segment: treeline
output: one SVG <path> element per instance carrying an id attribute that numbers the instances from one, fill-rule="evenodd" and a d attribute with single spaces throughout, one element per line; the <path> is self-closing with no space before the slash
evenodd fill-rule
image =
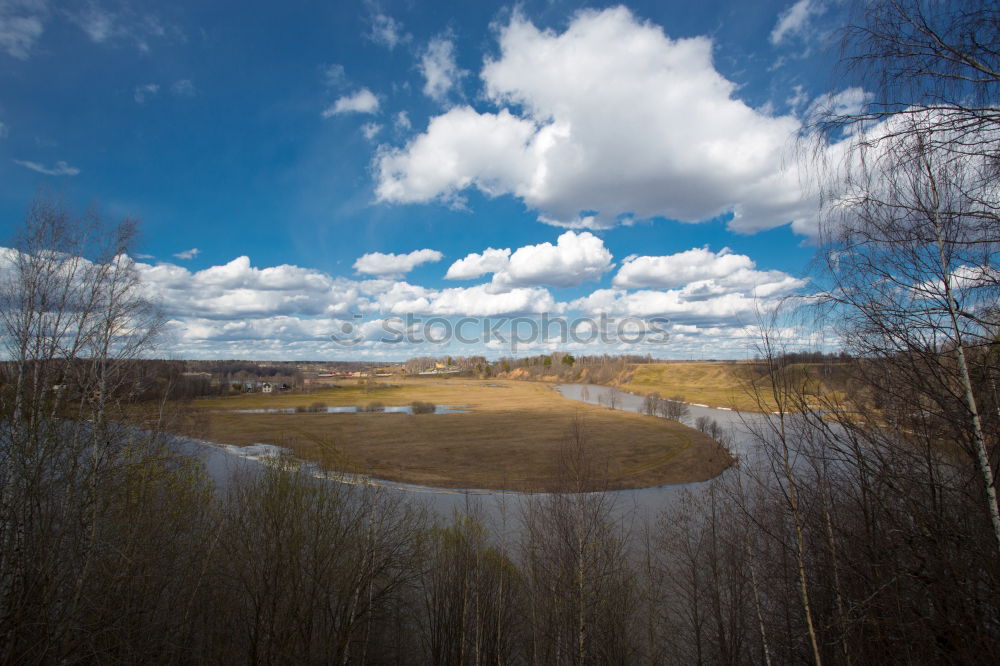
<path id="1" fill-rule="evenodd" d="M 293 375 L 305 368 L 320 372 L 365 371 L 395 365 L 395 363 L 380 361 L 267 361 L 232 360 L 187 360 L 186 362 L 189 372 L 205 372 L 215 375 L 232 378 L 243 376 L 258 378 L 269 378 Z"/>
<path id="2" fill-rule="evenodd" d="M 244 382 L 250 380 L 286 381 L 299 384 L 301 375 L 294 367 L 257 366 L 244 362 L 238 363 L 235 367 L 248 367 L 254 370 L 229 370 L 213 373 L 203 369 L 199 362 L 134 358 L 112 370 L 114 377 L 106 387 L 109 399 L 145 402 L 165 400 L 183 400 L 202 396 L 222 394 L 241 390 Z M 13 391 L 20 373 L 46 380 L 46 384 L 38 387 L 42 392 L 61 393 L 63 403 L 75 402 L 88 397 L 89 376 L 96 360 L 84 358 L 67 358 L 56 355 L 44 361 L 44 369 L 33 360 L 26 361 L 21 368 L 17 362 L 0 362 L 0 390 Z"/>
<path id="3" fill-rule="evenodd" d="M 846 351 L 831 352 L 811 351 L 784 351 L 779 355 L 780 363 L 784 365 L 801 364 L 826 364 L 850 361 L 853 357 Z M 762 359 L 758 356 L 754 360 L 761 363 Z"/>
<path id="4" fill-rule="evenodd" d="M 293 388 L 302 388 L 304 376 L 299 362 L 259 362 L 240 360 L 224 360 L 216 361 L 133 358 L 126 364 L 119 364 L 114 371 L 116 378 L 105 387 L 112 399 L 145 402 L 186 399 L 244 391 L 248 385 L 253 386 L 264 381 Z M 61 350 L 53 350 L 53 356 L 44 360 L 44 369 L 31 358 L 20 365 L 15 361 L 0 362 L 0 390 L 14 391 L 19 373 L 46 380 L 38 389 L 43 392 L 62 392 L 62 402 L 76 402 L 87 397 L 88 374 L 92 371 L 96 359 L 64 357 Z M 370 370 L 388 365 L 384 363 L 348 362 L 311 363 L 324 372 Z"/>
<path id="5" fill-rule="evenodd" d="M 490 366 L 490 362 L 482 355 L 463 356 L 459 355 L 441 357 L 421 356 L 411 358 L 402 363 L 403 371 L 409 374 L 416 374 L 424 371 L 436 369 L 440 363 L 447 369 L 456 369 L 467 372 L 484 373 Z"/>
<path id="6" fill-rule="evenodd" d="M 681 491 L 664 510 L 646 516 L 619 502 L 613 493 L 574 493 L 600 475 L 599 452 L 589 449 L 583 422 L 568 430 L 563 454 L 563 493 L 509 498 L 487 513 L 472 501 L 452 516 L 436 515 L 398 491 L 323 481 L 279 462 L 235 477 L 219 492 L 195 461 L 179 456 L 167 440 L 118 429 L 97 433 L 44 424 L 32 435 L 30 446 L 6 432 L 3 520 L 0 524 L 0 661 L 7 663 L 497 663 L 577 664 L 590 663 L 997 663 L 1000 641 L 994 620 L 1000 612 L 1000 564 L 970 466 L 893 441 L 892 432 L 856 431 L 866 440 L 815 437 L 817 424 L 802 415 L 787 415 L 783 441 L 769 421 L 754 430 L 764 455 L 696 491 Z"/>
<path id="7" fill-rule="evenodd" d="M 625 376 L 634 365 L 655 362 L 650 355 L 575 355 L 562 352 L 527 357 L 511 358 L 503 357 L 497 360 L 492 367 L 492 371 L 495 375 L 521 379 L 536 379 L 599 384 L 607 384 L 624 379 Z"/>
<path id="8" fill-rule="evenodd" d="M 219 377 L 234 379 L 238 377 L 271 378 L 278 376 L 286 376 L 295 374 L 300 363 L 275 361 L 261 362 L 242 360 L 191 360 L 185 362 L 187 370 L 191 372 L 205 372 Z"/>
<path id="9" fill-rule="evenodd" d="M 580 381 L 592 383 L 607 383 L 620 376 L 635 364 L 655 362 L 651 355 L 575 355 L 564 352 L 554 352 L 549 354 L 521 357 L 504 357 L 491 361 L 480 355 L 467 356 L 423 357 L 412 358 L 403 363 L 404 371 L 411 374 L 434 369 L 440 365 L 447 369 L 458 370 L 464 374 L 481 378 L 498 377 L 507 377 L 523 379 L 542 379 L 564 381 Z"/>

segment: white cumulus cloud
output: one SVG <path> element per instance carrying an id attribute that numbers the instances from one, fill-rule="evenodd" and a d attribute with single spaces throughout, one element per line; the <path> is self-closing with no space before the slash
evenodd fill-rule
<path id="1" fill-rule="evenodd" d="M 550 293 L 546 289 L 534 288 L 517 288 L 499 293 L 492 291 L 488 285 L 478 285 L 473 287 L 444 289 L 434 294 L 427 309 L 428 313 L 444 316 L 452 315 L 473 316 L 492 316 L 510 314 L 556 312 L 558 307 Z"/>
<path id="2" fill-rule="evenodd" d="M 681 290 L 656 291 L 646 290 L 633 292 L 617 289 L 605 289 L 595 291 L 586 297 L 570 302 L 570 308 L 595 314 L 600 313 L 618 316 L 648 317 L 653 316 L 667 317 L 678 323 L 692 322 L 733 325 L 745 318 L 752 318 L 759 303 L 758 299 L 739 293 L 731 293 L 693 300 L 687 298 Z"/>
<path id="3" fill-rule="evenodd" d="M 511 249 L 500 249 L 488 248 L 481 253 L 471 253 L 464 258 L 456 261 L 450 266 L 444 279 L 460 280 L 477 278 L 488 273 L 497 273 L 508 269 Z"/>
<path id="4" fill-rule="evenodd" d="M 426 80 L 423 90 L 425 95 L 440 103 L 445 101 L 449 93 L 461 78 L 468 73 L 456 66 L 454 51 L 454 45 L 452 41 L 442 36 L 431 40 L 421 57 L 420 70 Z"/>
<path id="5" fill-rule="evenodd" d="M 700 272 L 690 269 L 683 281 L 649 277 L 644 281 L 652 285 L 676 284 L 676 288 L 602 288 L 569 303 L 556 301 L 548 289 L 529 283 L 558 281 L 550 276 L 540 277 L 537 261 L 557 263 L 568 276 L 571 266 L 600 276 L 604 249 L 583 234 L 570 234 L 562 243 L 528 246 L 523 265 L 511 268 L 518 251 L 490 249 L 455 263 L 455 271 L 470 277 L 487 272 L 527 275 L 525 284 L 498 291 L 494 283 L 439 289 L 390 278 L 350 279 L 295 265 L 256 267 L 246 255 L 196 272 L 175 263 L 134 262 L 144 294 L 161 306 L 168 320 L 168 348 L 181 357 L 315 358 L 344 351 L 330 335 L 347 329 L 360 338 L 353 350 L 361 357 L 379 356 L 391 358 L 428 352 L 415 346 L 386 344 L 384 323 L 393 317 L 392 331 L 415 314 L 417 328 L 430 317 L 507 317 L 515 315 L 591 315 L 666 317 L 671 320 L 671 353 L 718 356 L 727 348 L 741 353 L 750 334 L 743 326 L 755 317 L 755 309 L 772 296 L 753 292 L 758 281 L 746 278 L 747 272 L 763 275 L 775 272 L 759 271 L 735 254 L 723 252 L 701 256 L 712 264 Z M 480 337 L 461 353 L 507 350 L 498 340 Z M 986 273 L 976 267 L 964 266 L 954 274 L 964 284 L 977 285 Z M 607 348 L 583 343 L 572 350 L 587 353 L 635 351 L 635 347 Z M 491 322 L 467 320 L 463 334 L 476 338 Z M 0 273 L 17 252 L 0 247 Z M 574 254 L 598 257 L 597 262 L 573 260 Z M 694 264 L 690 254 L 681 263 Z M 642 258 L 628 258 L 626 267 Z"/>
<path id="6" fill-rule="evenodd" d="M 626 259 L 613 281 L 614 286 L 625 288 L 669 288 L 683 285 L 693 281 L 722 278 L 741 270 L 752 269 L 754 264 L 750 257 L 732 253 L 727 247 L 715 254 L 706 248 L 696 248 L 666 256 L 640 256 Z"/>
<path id="7" fill-rule="evenodd" d="M 260 269 L 253 266 L 247 256 L 240 256 L 227 263 L 193 272 L 181 266 L 168 263 L 151 264 L 137 263 L 136 267 L 150 296 L 161 303 L 168 315 L 181 318 L 192 317 L 226 320 L 249 316 L 268 317 L 303 315 L 310 316 L 343 314 L 358 304 L 360 292 L 358 283 L 340 278 L 333 278 L 324 273 L 291 265 L 282 265 Z M 195 256 L 193 249 L 179 255 Z"/>
<path id="8" fill-rule="evenodd" d="M 660 216 L 694 223 L 732 213 L 731 228 L 748 233 L 792 222 L 799 232 L 812 230 L 815 201 L 805 200 L 795 169 L 783 169 L 789 141 L 802 127 L 794 116 L 775 116 L 754 109 L 736 97 L 737 88 L 714 68 L 710 38 L 671 39 L 656 25 L 638 20 L 627 8 L 619 7 L 600 11 L 581 11 L 563 33 L 541 30 L 517 13 L 499 32 L 500 56 L 485 63 L 481 73 L 487 99 L 501 109 L 483 113 L 469 106 L 456 107 L 431 119 L 426 130 L 398 149 L 383 149 L 375 159 L 377 199 L 387 202 L 461 202 L 461 191 L 475 187 L 489 196 L 514 195 L 539 212 L 540 220 L 561 226 L 599 228 L 622 222 Z"/>
<path id="9" fill-rule="evenodd" d="M 356 260 L 353 266 L 358 273 L 386 277 L 400 277 L 412 270 L 418 265 L 440 261 L 444 256 L 441 252 L 430 249 L 422 249 L 405 254 L 384 253 L 378 252 L 367 253 Z"/>
<path id="10" fill-rule="evenodd" d="M 338 114 L 354 112 L 361 113 L 375 113 L 379 107 L 379 102 L 377 97 L 367 88 L 363 88 L 353 94 L 340 97 L 330 106 L 321 113 L 324 118 L 328 118 Z"/>
<path id="11" fill-rule="evenodd" d="M 776 270 L 757 270 L 755 263 L 749 256 L 732 253 L 727 247 L 715 253 L 705 248 L 696 248 L 666 256 L 643 256 L 627 258 L 612 281 L 614 287 L 622 289 L 677 289 L 677 295 L 688 301 L 692 301 L 737 293 L 751 297 L 768 298 L 789 293 L 805 286 L 807 281 Z"/>
<path id="12" fill-rule="evenodd" d="M 731 252 L 727 247 L 715 253 L 705 248 L 695 248 L 665 256 L 635 256 L 626 258 L 612 282 L 613 288 L 596 290 L 587 296 L 570 302 L 569 308 L 594 313 L 604 313 L 620 316 L 666 316 L 678 324 L 691 323 L 734 326 L 753 319 L 758 308 L 805 287 L 808 281 L 777 270 L 759 270 L 751 257 Z"/>
<path id="13" fill-rule="evenodd" d="M 555 245 L 549 242 L 521 247 L 514 251 L 489 248 L 483 252 L 470 254 L 452 264 L 446 275 L 446 279 L 472 279 L 488 273 L 493 273 L 492 289 L 497 292 L 504 291 L 517 287 L 533 286 L 572 287 L 588 281 L 597 280 L 612 267 L 612 256 L 601 239 L 588 232 L 568 231 L 559 236 Z"/>
<path id="14" fill-rule="evenodd" d="M 416 137 L 403 151 L 391 150 L 383 153 L 377 160 L 379 179 L 376 192 L 379 200 L 399 202 L 421 202 L 439 198 L 456 201 L 460 190 L 473 185 L 492 196 L 509 192 L 510 186 L 532 168 L 533 161 L 528 145 L 535 131 L 532 123 L 516 117 L 505 109 L 496 114 L 477 112 L 469 106 L 460 106 L 430 120 L 428 131 Z"/>

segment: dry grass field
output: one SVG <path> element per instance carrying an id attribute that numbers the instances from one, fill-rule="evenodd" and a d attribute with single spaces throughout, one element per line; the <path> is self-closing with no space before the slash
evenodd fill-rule
<path id="1" fill-rule="evenodd" d="M 758 405 L 746 392 L 747 365 L 739 362 L 675 362 L 637 365 L 630 381 L 621 385 L 621 389 L 640 394 L 658 392 L 662 396 L 682 395 L 688 402 L 704 404 L 713 407 L 723 407 L 745 411 L 759 411 Z"/>
<path id="2" fill-rule="evenodd" d="M 310 394 L 253 394 L 196 401 L 203 425 L 199 436 L 218 442 L 240 445 L 270 443 L 288 447 L 299 457 L 319 463 L 325 469 L 363 473 L 385 479 L 441 487 L 546 490 L 557 489 L 561 474 L 560 456 L 575 418 L 584 424 L 588 452 L 604 477 L 592 486 L 613 489 L 637 488 L 710 479 L 728 467 L 732 460 L 720 446 L 701 433 L 671 421 L 581 403 L 561 396 L 548 383 L 437 378 L 393 380 L 394 386 L 367 390 L 355 385 L 323 389 Z M 407 405 L 416 400 L 469 409 L 461 414 L 340 413 L 245 414 L 233 410 L 305 407 L 317 401 L 330 406 L 363 406 L 376 400 L 387 406 Z"/>

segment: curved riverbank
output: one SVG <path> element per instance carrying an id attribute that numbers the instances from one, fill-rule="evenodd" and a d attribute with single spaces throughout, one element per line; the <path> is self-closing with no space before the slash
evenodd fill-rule
<path id="1" fill-rule="evenodd" d="M 317 464 L 297 459 L 293 450 L 269 444 L 253 443 L 241 446 L 216 442 L 205 439 L 188 439 L 202 450 L 201 456 L 213 477 L 219 483 L 223 483 L 233 469 L 257 464 L 280 455 L 292 457 L 299 464 L 305 464 L 317 478 L 355 485 L 368 485 L 413 494 L 462 497 L 475 496 L 529 496 L 544 494 L 554 488 L 536 490 L 463 486 L 444 486 L 409 482 L 366 475 L 322 470 Z M 603 391 L 609 391 L 609 387 L 597 385 L 561 384 L 550 387 L 566 399 L 600 406 Z M 713 418 L 729 431 L 739 431 L 742 424 L 741 416 L 738 412 L 691 405 L 692 419 L 701 416 Z M 656 495 L 658 491 L 701 483 L 715 477 L 717 472 L 702 479 L 688 479 L 651 484 L 643 487 L 619 488 L 610 491 L 626 496 L 641 493 Z M 618 390 L 618 411 L 641 412 L 643 397 Z M 737 435 L 730 439 L 735 453 L 741 456 L 745 451 L 745 438 Z M 718 471 L 723 471 L 728 465 Z"/>
<path id="2" fill-rule="evenodd" d="M 401 487 L 537 492 L 550 492 L 568 488 L 626 490 L 705 480 L 716 477 L 732 463 L 728 453 L 707 435 L 676 422 L 642 415 L 629 408 L 615 410 L 557 395 L 548 384 L 508 381 L 500 383 L 456 378 L 400 381 L 399 385 L 366 395 L 389 408 L 419 399 L 441 405 L 462 405 L 462 413 L 390 414 L 379 412 L 348 412 L 331 414 L 300 409 L 291 396 L 276 404 L 234 399 L 207 402 L 202 408 L 205 421 L 197 436 L 215 443 L 243 448 L 242 455 L 252 456 L 261 443 L 280 445 L 298 459 L 313 462 L 318 470 L 337 470 L 333 474 L 353 483 L 356 471 Z M 354 390 L 344 388 L 298 400 L 326 400 L 326 412 L 359 404 Z M 579 446 L 593 472 L 584 477 L 568 479 L 567 449 Z"/>

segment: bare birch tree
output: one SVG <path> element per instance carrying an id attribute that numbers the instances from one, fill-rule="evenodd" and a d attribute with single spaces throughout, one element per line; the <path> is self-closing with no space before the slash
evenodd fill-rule
<path id="1" fill-rule="evenodd" d="M 149 613 L 131 624 L 134 636 L 148 636 L 149 623 L 164 621 L 154 604 L 153 586 L 144 584 L 157 551 L 164 571 L 170 570 L 183 554 L 167 547 L 149 548 L 174 521 L 166 513 L 160 522 L 147 520 L 150 504 L 159 492 L 177 493 L 177 506 L 196 513 L 206 500 L 197 470 L 171 459 L 155 434 L 129 429 L 122 411 L 110 422 L 109 407 L 127 402 L 133 397 L 134 361 L 151 350 L 162 319 L 146 299 L 128 254 L 136 231 L 133 220 L 108 225 L 96 212 L 74 217 L 57 199 L 41 196 L 29 208 L 23 228 L 4 255 L 0 267 L 0 337 L 6 352 L 4 387 L 0 401 L 0 563 L 0 661 L 22 660 L 41 644 L 53 659 L 117 654 L 124 659 L 137 644 L 122 640 L 115 647 L 101 629 L 103 622 L 122 622 L 122 607 L 151 604 Z M 98 581 L 107 586 L 101 595 L 93 595 Z"/>
<path id="2" fill-rule="evenodd" d="M 858 355 L 880 358 L 895 365 L 905 385 L 919 388 L 922 403 L 909 409 L 930 409 L 951 425 L 979 472 L 985 509 L 1000 553 L 1000 505 L 997 498 L 996 428 L 984 427 L 982 383 L 993 384 L 998 368 L 985 361 L 998 329 L 996 303 L 1000 294 L 1000 273 L 994 260 L 1000 244 L 1000 113 L 1000 10 L 995 2 L 898 0 L 865 4 L 862 18 L 846 31 L 847 64 L 874 90 L 871 102 L 857 114 L 827 115 L 819 126 L 821 138 L 848 132 L 846 158 L 828 172 L 822 233 L 829 299 L 841 315 L 844 336 Z"/>

